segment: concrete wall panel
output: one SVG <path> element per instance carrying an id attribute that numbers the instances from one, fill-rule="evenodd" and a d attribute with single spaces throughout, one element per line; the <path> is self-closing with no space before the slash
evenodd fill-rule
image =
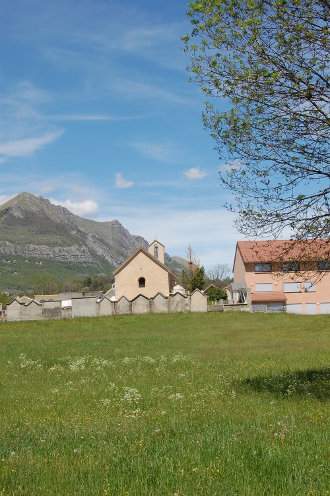
<path id="1" fill-rule="evenodd" d="M 190 311 L 193 312 L 207 312 L 207 296 L 202 293 L 199 290 L 195 290 L 190 297 Z"/>
<path id="2" fill-rule="evenodd" d="M 6 313 L 7 315 L 7 320 L 10 321 L 17 321 L 22 320 L 23 306 L 15 300 L 14 301 L 7 305 Z"/>
<path id="3" fill-rule="evenodd" d="M 45 301 L 42 305 L 42 318 L 45 319 L 58 319 L 62 318 L 61 306 L 61 302 L 59 301 Z"/>
<path id="4" fill-rule="evenodd" d="M 154 313 L 168 313 L 169 311 L 169 298 L 165 297 L 162 293 L 158 293 L 155 297 L 151 299 L 151 312 Z"/>
<path id="5" fill-rule="evenodd" d="M 32 303 L 22 306 L 22 320 L 42 320 L 42 305 L 39 304 L 35 302 L 32 302 Z"/>
<path id="6" fill-rule="evenodd" d="M 104 297 L 101 301 L 101 302 L 97 304 L 97 312 L 98 316 L 108 316 L 113 314 L 114 313 L 113 308 L 114 305 L 108 298 Z"/>
<path id="7" fill-rule="evenodd" d="M 189 311 L 189 299 L 181 294 L 182 293 L 177 293 L 169 298 L 169 311 L 174 313 L 179 312 L 185 312 Z"/>
<path id="8" fill-rule="evenodd" d="M 150 311 L 150 300 L 142 295 L 140 295 L 132 301 L 132 313 L 134 314 L 138 314 L 149 313 Z"/>
<path id="9" fill-rule="evenodd" d="M 96 298 L 73 298 L 72 301 L 72 316 L 73 318 L 78 317 L 95 317 L 97 313 L 96 312 Z"/>
<path id="10" fill-rule="evenodd" d="M 131 312 L 131 302 L 124 297 L 121 297 L 117 303 L 116 301 L 115 308 L 115 312 L 117 315 L 126 314 L 130 314 Z"/>

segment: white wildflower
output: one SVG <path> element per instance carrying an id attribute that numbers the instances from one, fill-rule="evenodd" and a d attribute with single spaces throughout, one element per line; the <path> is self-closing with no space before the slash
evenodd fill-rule
<path id="1" fill-rule="evenodd" d="M 124 395 L 122 399 L 122 400 L 127 402 L 130 403 L 137 402 L 142 399 L 142 397 L 137 389 L 134 388 L 124 387 Z"/>
<path id="2" fill-rule="evenodd" d="M 144 358 L 143 356 L 143 360 L 144 362 L 152 364 L 155 363 L 155 359 L 149 356 L 145 356 Z"/>
<path id="3" fill-rule="evenodd" d="M 169 399 L 174 400 L 180 400 L 184 399 L 184 395 L 180 393 L 176 393 L 171 395 L 170 394 Z"/>

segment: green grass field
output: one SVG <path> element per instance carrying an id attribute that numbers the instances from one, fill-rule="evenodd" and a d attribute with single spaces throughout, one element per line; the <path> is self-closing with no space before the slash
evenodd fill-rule
<path id="1" fill-rule="evenodd" d="M 329 487 L 327 472 L 329 384 L 329 344 L 330 316 L 309 316 L 249 314 L 178 314 L 159 316 L 155 315 L 0 324 L 0 495 L 115 495 L 227 496 L 242 495 L 325 496 Z"/>

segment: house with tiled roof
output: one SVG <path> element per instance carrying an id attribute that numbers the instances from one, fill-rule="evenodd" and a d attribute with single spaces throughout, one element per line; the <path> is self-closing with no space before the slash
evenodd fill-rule
<path id="1" fill-rule="evenodd" d="M 165 246 L 155 239 L 149 246 L 147 251 L 142 248 L 139 249 L 130 257 L 114 272 L 115 278 L 115 282 L 114 286 L 116 299 L 118 300 L 123 296 L 130 300 L 132 300 L 140 294 L 149 298 L 154 297 L 157 293 L 161 293 L 165 296 L 169 296 L 179 277 L 173 273 L 165 264 Z"/>
<path id="2" fill-rule="evenodd" d="M 250 290 L 251 294 L 252 310 L 275 311 L 285 310 L 290 313 L 307 314 L 321 314 L 330 313 L 330 239 L 317 239 L 309 241 L 277 240 L 255 241 L 237 241 L 233 270 L 234 276 L 234 283 L 240 284 Z"/>

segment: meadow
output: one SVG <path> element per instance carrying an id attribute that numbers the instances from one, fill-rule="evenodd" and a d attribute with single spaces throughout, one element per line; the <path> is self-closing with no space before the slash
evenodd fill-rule
<path id="1" fill-rule="evenodd" d="M 326 496 L 329 488 L 328 466 L 329 348 L 330 316 L 311 316 L 215 313 L 206 314 L 146 315 L 59 321 L 0 323 L 0 495 L 93 495 L 228 496 L 241 495 Z"/>

